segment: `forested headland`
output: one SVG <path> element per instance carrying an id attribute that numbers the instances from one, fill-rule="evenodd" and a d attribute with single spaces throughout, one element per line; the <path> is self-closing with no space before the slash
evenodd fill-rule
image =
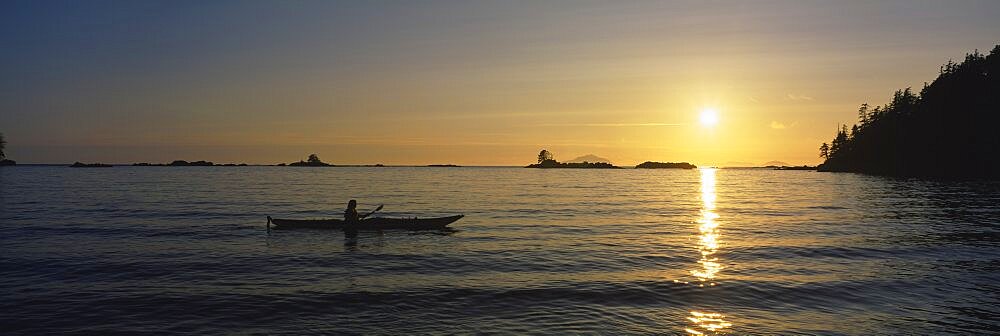
<path id="1" fill-rule="evenodd" d="M 943 178 L 1000 178 L 1000 62 L 1000 45 L 996 45 L 987 56 L 976 51 L 967 55 L 963 61 L 958 63 L 950 61 L 941 67 L 937 78 L 915 94 L 911 88 L 896 91 L 889 103 L 879 106 L 861 105 L 858 111 L 858 123 L 850 127 L 844 125 L 840 127 L 831 143 L 823 143 L 820 147 L 820 156 L 826 160 L 817 169 L 821 171 L 854 172 L 891 176 Z"/>
<path id="2" fill-rule="evenodd" d="M 642 169 L 694 169 L 698 167 L 687 162 L 681 162 L 677 163 L 671 162 L 658 162 L 646 161 L 636 166 L 635 168 Z"/>

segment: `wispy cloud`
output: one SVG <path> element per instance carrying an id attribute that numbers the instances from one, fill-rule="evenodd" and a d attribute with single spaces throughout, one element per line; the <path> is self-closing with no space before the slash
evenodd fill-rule
<path id="1" fill-rule="evenodd" d="M 788 93 L 785 97 L 789 100 L 798 101 L 810 101 L 814 100 L 814 98 L 810 96 L 794 94 L 792 93 Z"/>
<path id="2" fill-rule="evenodd" d="M 773 129 L 777 129 L 781 130 L 782 129 L 786 129 L 786 125 L 782 123 L 776 121 L 772 121 L 769 126 Z"/>

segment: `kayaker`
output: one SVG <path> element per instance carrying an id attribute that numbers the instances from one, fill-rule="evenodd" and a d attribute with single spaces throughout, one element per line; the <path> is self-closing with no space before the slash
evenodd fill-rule
<path id="1" fill-rule="evenodd" d="M 348 202 L 347 208 L 344 212 L 344 230 L 346 238 L 356 238 L 358 234 L 358 227 L 360 224 L 360 217 L 356 208 L 357 206 L 357 201 L 352 199 Z"/>

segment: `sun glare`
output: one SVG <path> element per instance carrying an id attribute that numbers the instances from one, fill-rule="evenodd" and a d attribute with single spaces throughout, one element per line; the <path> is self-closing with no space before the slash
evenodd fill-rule
<path id="1" fill-rule="evenodd" d="M 700 118 L 700 123 L 704 126 L 712 126 L 716 125 L 719 121 L 718 113 L 715 109 L 711 108 L 706 108 L 701 110 L 699 120 Z"/>

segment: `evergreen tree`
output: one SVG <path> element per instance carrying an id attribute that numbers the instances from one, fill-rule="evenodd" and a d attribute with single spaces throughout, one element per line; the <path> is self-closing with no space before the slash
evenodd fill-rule
<path id="1" fill-rule="evenodd" d="M 552 153 L 544 149 L 539 152 L 538 157 L 537 159 L 539 164 L 547 160 L 553 160 L 553 156 Z"/>
<path id="2" fill-rule="evenodd" d="M 863 103 L 859 108 L 858 113 L 858 117 L 859 121 L 862 125 L 867 124 L 869 116 L 868 113 L 869 106 L 867 103 Z"/>
<path id="3" fill-rule="evenodd" d="M 825 159 L 819 170 L 857 172 L 901 176 L 948 177 L 1000 177 L 1000 133 L 994 129 L 1000 120 L 1000 84 L 1000 45 L 996 45 L 987 56 L 975 51 L 967 55 L 960 64 L 950 60 L 941 67 L 938 77 L 930 83 L 925 83 L 918 94 L 910 88 L 895 91 L 887 104 L 873 107 L 863 103 L 857 111 L 858 125 L 840 126 L 834 139 L 827 147 L 825 155 L 821 144 L 820 155 Z"/>

